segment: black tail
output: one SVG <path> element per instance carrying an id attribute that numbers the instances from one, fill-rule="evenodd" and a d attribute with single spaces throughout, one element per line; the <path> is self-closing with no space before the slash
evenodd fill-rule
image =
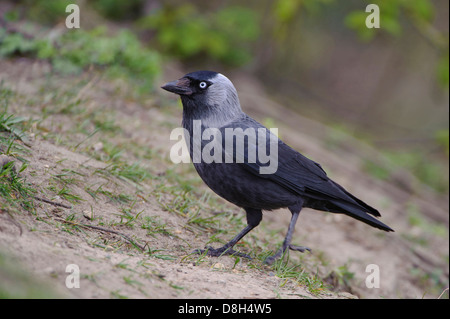
<path id="1" fill-rule="evenodd" d="M 345 214 L 361 221 L 376 228 L 386 231 L 394 231 L 393 229 L 381 222 L 375 218 L 369 215 L 370 214 L 379 218 L 381 215 L 379 211 L 367 204 L 350 193 L 337 183 L 331 182 L 345 194 L 347 198 L 343 197 L 335 200 L 331 200 L 332 204 L 344 210 L 340 212 Z"/>
<path id="2" fill-rule="evenodd" d="M 356 205 L 352 203 L 346 202 L 342 200 L 337 200 L 335 201 L 331 201 L 332 205 L 340 209 L 329 209 L 332 211 L 338 213 L 342 213 L 361 221 L 369 225 L 382 230 L 387 231 L 394 231 L 394 230 L 377 219 L 368 214 L 369 213 L 376 216 L 380 216 L 379 212 L 366 204 L 363 206 L 367 206 L 373 210 L 367 209 L 361 205 Z"/>
<path id="3" fill-rule="evenodd" d="M 333 195 L 329 196 L 325 199 L 322 193 L 322 200 L 313 203 L 312 208 L 338 213 L 345 214 L 363 222 L 373 227 L 386 231 L 394 231 L 394 230 L 377 219 L 371 216 L 381 217 L 379 211 L 357 198 L 346 190 L 341 186 L 333 181 L 329 180 L 331 188 L 335 190 L 328 193 Z"/>

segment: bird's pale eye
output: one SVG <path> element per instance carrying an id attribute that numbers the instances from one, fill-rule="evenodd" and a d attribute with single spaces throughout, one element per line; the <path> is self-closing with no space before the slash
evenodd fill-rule
<path id="1" fill-rule="evenodd" d="M 205 89 L 207 87 L 207 83 L 205 82 L 201 82 L 200 81 L 199 86 L 201 89 Z"/>

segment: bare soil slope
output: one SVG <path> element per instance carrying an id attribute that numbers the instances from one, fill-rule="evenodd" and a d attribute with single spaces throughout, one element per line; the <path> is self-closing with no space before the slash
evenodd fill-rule
<path id="1" fill-rule="evenodd" d="M 16 213 L 0 211 L 0 252 L 40 282 L 45 282 L 58 296 L 81 298 L 107 298 L 111 297 L 148 298 L 350 298 L 356 296 L 367 298 L 437 298 L 448 284 L 448 199 L 435 194 L 399 168 L 398 180 L 378 181 L 362 171 L 364 159 L 380 156 L 376 151 L 349 136 L 336 139 L 341 134 L 286 109 L 270 100 L 257 81 L 240 74 L 229 75 L 238 88 L 244 110 L 261 121 L 270 118 L 276 125 L 282 138 L 289 144 L 311 158 L 321 163 L 330 176 L 355 194 L 381 211 L 383 222 L 395 229 L 395 233 L 384 233 L 349 218 L 306 209 L 301 213 L 293 243 L 313 248 L 312 254 L 290 254 L 290 265 L 301 264 L 302 281 L 289 277 L 287 269 L 266 267 L 258 260 L 249 261 L 230 257 L 212 258 L 189 254 L 193 249 L 204 247 L 207 242 L 217 245 L 233 236 L 245 222 L 242 211 L 220 200 L 202 184 L 189 164 L 175 165 L 169 159 L 171 130 L 181 124 L 181 109 L 176 101 L 162 92 L 149 93 L 147 97 L 136 99 L 127 84 L 107 79 L 92 71 L 76 77 L 64 77 L 49 73 L 50 67 L 45 63 L 20 59 L 0 62 L 0 80 L 5 88 L 15 93 L 8 107 L 9 113 L 32 119 L 26 132 L 29 140 L 25 157 L 30 163 L 22 175 L 37 191 L 36 196 L 52 201 L 33 200 L 37 211 Z M 289 220 L 288 211 L 264 213 L 263 223 L 241 243 L 239 249 L 255 249 L 255 255 L 276 249 L 283 239 Z M 77 264 L 81 274 L 80 289 L 66 287 L 66 266 Z M 380 273 L 380 288 L 368 288 L 366 267 L 371 264 L 377 265 Z M 177 78 L 183 71 L 176 67 L 169 67 L 161 81 Z M 421 223 L 411 226 L 412 206 Z M 8 282 L 0 271 L 0 279 L 13 291 L 16 282 Z"/>

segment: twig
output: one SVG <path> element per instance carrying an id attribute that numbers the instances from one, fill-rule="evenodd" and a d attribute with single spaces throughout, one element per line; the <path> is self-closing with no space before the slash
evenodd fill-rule
<path id="1" fill-rule="evenodd" d="M 71 209 L 72 207 L 73 206 L 69 206 L 64 204 L 59 203 L 46 199 L 36 196 L 34 196 L 35 199 L 41 201 L 55 206 L 59 206 L 65 208 Z"/>
<path id="2" fill-rule="evenodd" d="M 120 232 L 98 226 L 91 225 L 78 223 L 65 220 L 60 218 L 55 218 L 64 223 L 65 223 L 77 226 L 99 230 L 105 232 L 113 233 L 122 237 L 129 242 L 134 246 L 138 248 L 143 252 L 145 251 L 145 246 L 143 246 L 137 243 L 132 239 L 128 236 Z"/>
<path id="3" fill-rule="evenodd" d="M 449 288 L 444 289 L 443 291 L 438 298 L 439 299 L 442 297 L 445 292 L 448 292 Z"/>

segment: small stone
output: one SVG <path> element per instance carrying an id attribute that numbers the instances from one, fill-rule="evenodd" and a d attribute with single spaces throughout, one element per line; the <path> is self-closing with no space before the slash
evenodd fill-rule
<path id="1" fill-rule="evenodd" d="M 92 220 L 94 216 L 92 215 L 94 215 L 92 211 L 86 210 L 84 210 L 83 213 L 83 215 L 86 219 L 91 220 Z"/>
<path id="2" fill-rule="evenodd" d="M 225 265 L 219 262 L 216 263 L 211 267 L 217 270 L 221 270 L 225 269 Z"/>
<path id="3" fill-rule="evenodd" d="M 93 150 L 95 151 L 99 151 L 103 149 L 103 143 L 101 142 L 99 142 L 93 145 Z"/>

